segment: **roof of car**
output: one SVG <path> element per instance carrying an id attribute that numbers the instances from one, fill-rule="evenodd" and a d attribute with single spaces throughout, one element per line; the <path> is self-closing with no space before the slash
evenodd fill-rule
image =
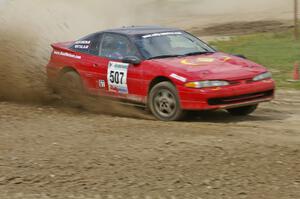
<path id="1" fill-rule="evenodd" d="M 114 29 L 110 29 L 102 32 L 106 32 L 119 33 L 129 35 L 136 35 L 149 34 L 161 32 L 179 31 L 181 31 L 180 29 L 174 28 L 167 28 L 159 26 L 128 26 L 130 27 L 125 27 Z"/>

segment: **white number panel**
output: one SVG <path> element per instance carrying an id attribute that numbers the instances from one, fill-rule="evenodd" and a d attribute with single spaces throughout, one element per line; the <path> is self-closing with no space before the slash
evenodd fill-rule
<path id="1" fill-rule="evenodd" d="M 109 91 L 114 92 L 125 94 L 128 94 L 127 80 L 127 76 L 128 68 L 129 64 L 122 63 L 116 62 L 111 62 L 113 61 L 109 62 L 108 67 L 107 77 L 108 87 Z"/>

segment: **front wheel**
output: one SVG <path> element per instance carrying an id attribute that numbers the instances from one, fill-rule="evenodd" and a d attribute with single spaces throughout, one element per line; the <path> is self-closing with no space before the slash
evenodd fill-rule
<path id="1" fill-rule="evenodd" d="M 176 87 L 171 83 L 169 82 L 161 82 L 154 86 L 150 91 L 148 104 L 151 111 L 154 116 L 158 119 L 164 121 L 174 121 L 182 119 L 184 115 L 184 111 L 180 108 L 180 103 Z"/>
<path id="2" fill-rule="evenodd" d="M 227 110 L 231 115 L 238 116 L 244 116 L 248 115 L 252 113 L 257 109 L 258 105 L 249 105 L 251 106 L 246 106 L 237 108 L 227 109 Z"/>

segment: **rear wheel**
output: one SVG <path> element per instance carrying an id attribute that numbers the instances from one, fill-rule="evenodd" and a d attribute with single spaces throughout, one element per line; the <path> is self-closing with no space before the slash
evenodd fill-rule
<path id="1" fill-rule="evenodd" d="M 248 115 L 252 113 L 257 109 L 258 105 L 253 105 L 249 106 L 246 106 L 237 108 L 227 109 L 227 110 L 231 115 L 238 116 L 244 116 Z"/>
<path id="2" fill-rule="evenodd" d="M 65 73 L 64 73 L 61 78 L 59 84 L 59 93 L 63 100 L 65 102 L 73 106 L 81 106 L 81 98 L 83 95 L 83 88 L 82 81 L 78 73 L 74 71 L 69 71 Z"/>
<path id="3" fill-rule="evenodd" d="M 177 91 L 175 87 L 172 83 L 168 82 L 161 82 L 154 86 L 151 90 L 149 96 L 149 100 L 148 104 L 150 109 L 152 113 L 157 119 L 165 121 L 174 121 L 182 119 L 184 115 L 184 111 L 180 108 L 180 103 Z"/>

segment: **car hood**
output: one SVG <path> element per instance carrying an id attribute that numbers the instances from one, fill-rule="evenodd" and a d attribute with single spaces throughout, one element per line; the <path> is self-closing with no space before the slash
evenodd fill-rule
<path id="1" fill-rule="evenodd" d="M 169 58 L 152 60 L 166 69 L 169 73 L 175 73 L 182 76 L 186 77 L 190 80 L 201 80 L 205 79 L 216 80 L 240 80 L 245 79 L 252 78 L 257 75 L 266 71 L 264 67 L 253 62 L 239 57 L 223 53 L 211 53 L 211 54 L 183 57 Z"/>

